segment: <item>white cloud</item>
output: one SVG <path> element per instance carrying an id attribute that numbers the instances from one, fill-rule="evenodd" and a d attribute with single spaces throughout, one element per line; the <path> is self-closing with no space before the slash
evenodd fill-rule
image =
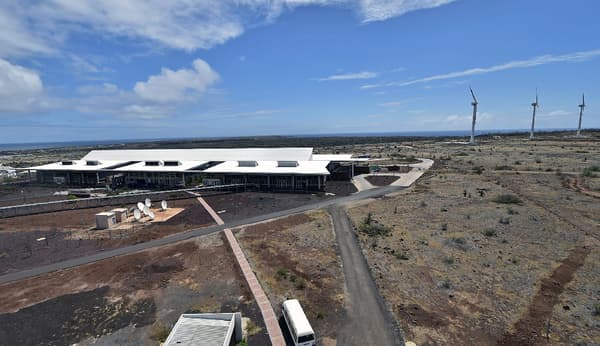
<path id="1" fill-rule="evenodd" d="M 380 103 L 379 106 L 386 107 L 397 107 L 405 104 L 405 102 L 399 101 L 394 101 L 390 102 Z"/>
<path id="2" fill-rule="evenodd" d="M 383 86 L 385 85 L 379 84 L 366 84 L 368 85 L 363 85 L 359 88 L 362 89 L 369 89 L 378 88 Z"/>
<path id="3" fill-rule="evenodd" d="M 48 54 L 52 53 L 54 49 L 41 37 L 42 35 L 38 33 L 26 24 L 27 13 L 25 9 L 18 7 L 17 3 L 4 2 L 0 4 L 0 57 L 8 57 L 29 55 L 36 54 Z"/>
<path id="4" fill-rule="evenodd" d="M 384 86 L 407 86 L 420 83 L 457 78 L 468 76 L 484 74 L 512 69 L 533 67 L 543 65 L 554 63 L 569 62 L 580 62 L 592 59 L 600 55 L 600 49 L 596 49 L 597 50 L 584 51 L 560 55 L 544 55 L 525 60 L 518 60 L 483 68 L 479 67 L 460 71 L 437 75 L 427 77 L 404 82 L 396 82 L 388 83 Z"/>
<path id="5" fill-rule="evenodd" d="M 50 0 L 39 2 L 5 2 L 0 5 L 0 56 L 6 56 L 55 52 L 56 45 L 62 43 L 73 32 L 95 32 L 108 37 L 127 37 L 157 43 L 163 47 L 188 51 L 212 48 L 242 34 L 246 28 L 273 21 L 285 12 L 303 6 L 332 6 L 355 9 L 364 23 L 385 20 L 412 11 L 444 5 L 455 0 L 169 0 L 103 0 L 91 1 L 69 0 Z"/>
<path id="6" fill-rule="evenodd" d="M 405 14 L 405 13 L 417 10 L 437 7 L 456 1 L 454 0 L 361 0 L 359 3 L 360 12 L 364 22 L 382 21 Z"/>
<path id="7" fill-rule="evenodd" d="M 18 65 L 12 64 L 4 59 L 0 59 L 0 111 L 22 111 L 31 109 L 37 107 L 43 92 L 43 83 L 37 72 Z"/>
<path id="8" fill-rule="evenodd" d="M 148 101 L 161 103 L 178 102 L 188 99 L 192 100 L 202 95 L 208 87 L 215 83 L 220 77 L 206 62 L 201 59 L 196 59 L 193 63 L 193 69 L 182 69 L 174 71 L 167 68 L 163 68 L 160 74 L 149 77 L 146 82 L 137 82 L 134 88 L 134 92 L 141 98 Z"/>
<path id="9" fill-rule="evenodd" d="M 374 72 L 362 71 L 364 72 L 350 73 L 333 75 L 319 79 L 319 81 L 329 81 L 346 80 L 367 79 L 376 78 L 378 74 Z"/>
<path id="10" fill-rule="evenodd" d="M 570 116 L 574 114 L 573 112 L 569 112 L 564 110 L 555 110 L 547 113 L 543 113 L 538 116 L 552 118 L 557 117 L 561 117 Z"/>
<path id="11" fill-rule="evenodd" d="M 170 116 L 170 109 L 161 106 L 149 105 L 143 105 L 133 104 L 125 107 L 119 115 L 120 115 L 126 118 L 140 119 L 143 120 L 152 120 L 165 118 Z"/>

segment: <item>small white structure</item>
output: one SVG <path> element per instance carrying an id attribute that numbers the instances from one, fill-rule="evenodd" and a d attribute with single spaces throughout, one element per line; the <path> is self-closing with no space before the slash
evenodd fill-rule
<path id="1" fill-rule="evenodd" d="M 116 208 L 110 211 L 115 214 L 116 220 L 116 222 L 120 223 L 126 221 L 128 216 L 128 212 L 127 208 Z"/>
<path id="2" fill-rule="evenodd" d="M 97 214 L 96 215 L 96 229 L 101 230 L 110 228 L 114 226 L 117 222 L 116 217 L 114 212 L 102 212 Z"/>
<path id="3" fill-rule="evenodd" d="M 282 311 L 284 319 L 286 323 L 295 346 L 311 346 L 316 345 L 316 342 L 314 332 L 298 300 L 296 299 L 291 299 L 284 302 Z"/>
<path id="4" fill-rule="evenodd" d="M 234 345 L 242 340 L 242 326 L 240 313 L 201 313 L 199 314 L 185 314 L 181 315 L 169 335 L 164 344 L 165 346 L 180 345 L 225 346 Z"/>

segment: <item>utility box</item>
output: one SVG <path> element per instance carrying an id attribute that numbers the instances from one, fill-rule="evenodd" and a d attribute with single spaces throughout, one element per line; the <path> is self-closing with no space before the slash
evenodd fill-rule
<path id="1" fill-rule="evenodd" d="M 116 208 L 110 211 L 115 214 L 116 220 L 116 222 L 121 223 L 121 222 L 125 222 L 127 219 L 127 208 Z"/>
<path id="2" fill-rule="evenodd" d="M 102 212 L 97 214 L 96 215 L 96 229 L 100 230 L 107 229 L 112 227 L 117 223 L 115 213 L 113 212 Z"/>

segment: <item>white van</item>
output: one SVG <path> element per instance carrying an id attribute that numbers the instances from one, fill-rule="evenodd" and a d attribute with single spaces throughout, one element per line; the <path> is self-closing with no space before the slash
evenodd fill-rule
<path id="1" fill-rule="evenodd" d="M 314 332 L 298 300 L 294 299 L 286 300 L 283 304 L 282 312 L 295 346 L 314 346 L 316 343 Z"/>

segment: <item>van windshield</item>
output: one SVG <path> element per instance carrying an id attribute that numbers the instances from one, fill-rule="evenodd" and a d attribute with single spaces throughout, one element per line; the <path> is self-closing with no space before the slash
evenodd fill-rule
<path id="1" fill-rule="evenodd" d="M 314 335 L 311 334 L 309 335 L 300 336 L 298 339 L 298 343 L 301 343 L 310 341 L 314 340 Z"/>

